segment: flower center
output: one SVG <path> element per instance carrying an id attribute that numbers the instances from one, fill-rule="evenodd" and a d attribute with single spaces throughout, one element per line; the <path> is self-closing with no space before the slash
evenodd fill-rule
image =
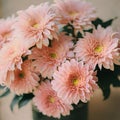
<path id="1" fill-rule="evenodd" d="M 9 37 L 10 33 L 11 32 L 5 32 L 7 33 L 3 33 L 3 37 L 6 39 Z"/>
<path id="2" fill-rule="evenodd" d="M 99 45 L 93 50 L 97 53 L 101 53 L 103 49 L 103 47 Z"/>
<path id="3" fill-rule="evenodd" d="M 25 74 L 22 72 L 21 72 L 18 74 L 19 78 L 24 78 Z"/>
<path id="4" fill-rule="evenodd" d="M 69 15 L 72 17 L 75 17 L 79 14 L 76 12 L 72 11 L 68 13 L 70 14 Z"/>
<path id="5" fill-rule="evenodd" d="M 79 79 L 73 79 L 73 85 L 76 86 L 79 84 Z"/>
<path id="6" fill-rule="evenodd" d="M 33 27 L 37 29 L 39 28 L 39 24 L 37 23 L 32 26 Z"/>
<path id="7" fill-rule="evenodd" d="M 53 103 L 55 102 L 55 99 L 52 97 L 50 97 L 49 100 L 52 104 Z"/>
<path id="8" fill-rule="evenodd" d="M 57 54 L 55 53 L 50 53 L 50 57 L 55 59 L 57 56 Z"/>

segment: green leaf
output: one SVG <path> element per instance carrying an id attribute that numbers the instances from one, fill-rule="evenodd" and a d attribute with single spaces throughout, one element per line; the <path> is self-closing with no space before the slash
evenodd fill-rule
<path id="1" fill-rule="evenodd" d="M 21 96 L 15 95 L 10 105 L 10 108 L 12 112 L 15 106 L 16 105 L 17 105 L 22 98 L 24 96 Z"/>
<path id="2" fill-rule="evenodd" d="M 34 96 L 32 93 L 30 94 L 24 94 L 21 100 L 19 101 L 18 106 L 20 108 L 29 103 L 30 101 Z"/>
<path id="3" fill-rule="evenodd" d="M 109 20 L 105 22 L 104 22 L 102 26 L 105 28 L 111 25 L 112 25 L 113 21 L 117 18 L 114 18 Z"/>
<path id="4" fill-rule="evenodd" d="M 5 88 L 5 86 L 1 86 L 0 84 L 0 90 Z"/>
<path id="5" fill-rule="evenodd" d="M 67 24 L 67 25 L 63 27 L 63 32 L 67 33 L 65 34 L 67 35 L 72 34 L 73 38 L 74 36 L 75 38 L 74 29 L 73 25 L 69 24 Z"/>
<path id="6" fill-rule="evenodd" d="M 6 91 L 4 92 L 0 95 L 0 98 L 7 96 L 9 93 L 10 95 L 10 91 L 8 88 L 4 89 Z"/>
<path id="7" fill-rule="evenodd" d="M 119 81 L 118 76 L 120 76 L 120 66 L 114 65 L 114 71 L 109 70 L 104 68 L 101 69 L 103 70 L 99 70 L 97 67 L 98 84 L 101 89 L 103 93 L 105 101 L 107 98 L 109 98 L 110 94 L 110 90 L 111 92 L 110 88 L 111 84 L 113 87 L 120 87 L 120 79 Z"/>
<path id="8" fill-rule="evenodd" d="M 83 38 L 82 34 L 79 32 L 77 34 L 77 38 Z"/>
<path id="9" fill-rule="evenodd" d="M 99 27 L 97 26 L 100 25 L 105 28 L 111 25 L 112 25 L 113 21 L 117 18 L 114 18 L 104 22 L 102 19 L 98 18 L 94 21 L 92 21 L 92 23 L 95 27 L 95 28 Z"/>
<path id="10" fill-rule="evenodd" d="M 120 66 L 116 65 L 115 65 L 113 74 L 115 79 L 112 81 L 113 88 L 114 87 L 120 87 L 120 77 L 119 79 L 120 75 Z"/>
<path id="11" fill-rule="evenodd" d="M 111 86 L 106 86 L 105 88 L 105 86 L 102 88 L 103 92 L 104 100 L 108 99 L 110 95 L 111 92 L 110 87 Z"/>
<path id="12" fill-rule="evenodd" d="M 87 29 L 89 30 L 84 30 L 82 31 L 92 33 L 93 31 L 93 29 Z"/>
<path id="13" fill-rule="evenodd" d="M 96 28 L 99 26 L 97 25 L 102 25 L 103 23 L 103 21 L 99 18 L 98 18 L 94 21 L 92 21 L 92 23 L 95 27 Z"/>

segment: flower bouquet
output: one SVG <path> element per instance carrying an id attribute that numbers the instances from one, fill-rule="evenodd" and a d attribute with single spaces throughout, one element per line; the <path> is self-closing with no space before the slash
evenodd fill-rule
<path id="1" fill-rule="evenodd" d="M 3 92 L 0 97 L 3 97 L 7 95 L 11 92 L 16 93 L 12 101 L 10 107 L 12 111 L 16 104 L 20 108 L 32 100 L 35 107 L 40 113 L 39 120 L 55 120 L 59 119 L 64 120 L 87 120 L 87 104 L 90 99 L 93 95 L 96 90 L 100 88 L 103 91 L 104 99 L 108 98 L 110 94 L 110 85 L 116 87 L 120 86 L 119 76 L 120 66 L 120 57 L 119 40 L 120 38 L 118 32 L 114 32 L 111 27 L 110 27 L 114 19 L 111 19 L 105 22 L 96 16 L 95 8 L 88 2 L 77 0 L 55 0 L 53 4 L 49 4 L 48 2 L 42 3 L 37 6 L 31 6 L 25 10 L 18 11 L 16 16 L 9 17 L 9 18 L 0 20 L 0 84 L 1 84 L 0 88 Z M 82 114 L 80 113 L 83 108 L 84 113 Z"/>

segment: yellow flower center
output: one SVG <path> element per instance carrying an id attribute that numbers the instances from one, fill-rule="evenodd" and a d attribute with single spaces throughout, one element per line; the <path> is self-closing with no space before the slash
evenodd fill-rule
<path id="1" fill-rule="evenodd" d="M 102 52 L 103 48 L 103 47 L 99 45 L 93 50 L 98 53 Z"/>
<path id="2" fill-rule="evenodd" d="M 32 26 L 37 29 L 39 28 L 39 23 L 38 25 L 37 23 Z"/>
<path id="3" fill-rule="evenodd" d="M 73 12 L 69 12 L 69 14 L 71 17 L 75 17 L 79 14 L 76 12 L 75 12 L 71 11 Z"/>
<path id="4" fill-rule="evenodd" d="M 74 79 L 73 81 L 73 85 L 76 86 L 79 84 L 79 79 Z"/>
<path id="5" fill-rule="evenodd" d="M 50 53 L 50 57 L 52 58 L 56 58 L 57 57 L 56 53 Z"/>
<path id="6" fill-rule="evenodd" d="M 49 100 L 52 104 L 53 103 L 55 102 L 55 99 L 52 97 L 50 97 Z"/>

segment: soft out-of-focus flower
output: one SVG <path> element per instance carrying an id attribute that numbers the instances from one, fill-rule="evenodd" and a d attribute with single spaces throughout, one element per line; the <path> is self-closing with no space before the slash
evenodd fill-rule
<path id="1" fill-rule="evenodd" d="M 114 58 L 114 63 L 118 65 L 120 65 L 120 31 L 116 32 L 113 36 L 114 38 L 118 38 L 118 47 L 117 45 L 118 49 L 119 55 L 115 57 Z"/>
<path id="2" fill-rule="evenodd" d="M 1 48 L 0 53 L 0 77 L 1 75 L 0 80 L 0 84 L 4 83 L 5 79 L 6 81 L 6 76 L 8 71 L 12 71 L 16 69 L 15 68 L 21 69 L 21 65 L 23 61 L 22 60 L 22 56 L 29 54 L 31 53 L 29 51 L 24 44 L 25 43 L 21 40 L 20 40 L 15 39 L 5 44 L 4 47 Z"/>
<path id="3" fill-rule="evenodd" d="M 86 36 L 82 39 L 80 39 L 76 45 L 75 52 L 76 53 L 76 57 L 84 61 L 84 62 L 88 62 L 90 64 L 94 64 L 95 67 L 98 63 L 99 68 L 101 69 L 103 65 L 104 68 L 114 70 L 114 58 L 116 58 L 119 54 L 117 46 L 118 48 L 118 38 L 114 37 L 113 38 L 114 34 L 111 28 L 109 27 L 105 29 L 99 26 L 98 29 L 93 31 L 93 33 L 86 33 Z"/>
<path id="4" fill-rule="evenodd" d="M 56 118 L 60 118 L 61 114 L 64 115 L 62 116 L 68 115 L 70 114 L 70 110 L 72 110 L 73 109 L 71 105 L 67 104 L 57 96 L 56 92 L 52 89 L 51 83 L 47 80 L 48 81 L 42 82 L 41 83 L 39 87 L 34 93 L 35 96 L 33 100 L 35 105 L 37 106 L 38 110 L 44 114 L 44 115 L 51 116 Z"/>
<path id="5" fill-rule="evenodd" d="M 95 19 L 96 17 L 95 12 L 95 8 L 89 3 L 84 1 L 76 0 L 55 0 L 55 3 L 56 13 L 58 17 L 58 21 L 62 24 L 66 24 L 68 23 L 72 24 L 75 28 L 76 30 L 80 30 L 84 28 L 82 27 L 87 27 L 91 25 L 91 21 Z"/>
<path id="6" fill-rule="evenodd" d="M 15 26 L 16 32 L 16 34 L 19 33 L 19 35 L 23 37 L 23 39 L 29 43 L 31 48 L 33 46 L 34 46 L 36 43 L 37 47 L 41 48 L 43 46 L 41 45 L 48 46 L 49 44 L 49 39 L 56 38 L 57 28 L 57 26 L 55 22 L 55 15 L 52 9 L 51 10 L 51 6 L 47 3 L 43 3 L 38 6 L 32 6 L 28 8 L 29 9 L 23 11 L 19 11 L 18 14 L 17 22 Z"/>
<path id="7" fill-rule="evenodd" d="M 39 81 L 40 78 L 39 77 L 34 71 L 33 67 L 32 66 L 32 61 L 27 60 L 23 62 L 21 66 L 21 70 L 17 68 L 13 71 L 9 71 L 7 74 L 7 76 L 6 80 L 4 84 L 9 88 L 10 88 L 11 91 L 19 95 L 19 94 L 28 93 L 32 92 L 35 88 L 35 87 L 39 85 L 38 81 Z M 13 74 L 13 80 L 11 80 L 12 75 L 11 77 L 11 75 Z"/>
<path id="8" fill-rule="evenodd" d="M 62 32 L 58 37 L 58 41 L 54 40 L 51 43 L 51 47 L 47 47 L 43 46 L 42 49 L 40 49 L 36 48 L 36 47 L 32 49 L 32 53 L 29 57 L 29 59 L 33 59 L 34 61 L 33 63 L 36 68 L 36 72 L 37 71 L 44 77 L 52 78 L 53 73 L 54 71 L 60 63 L 64 61 L 67 57 L 67 53 L 68 55 L 69 51 L 73 44 L 72 44 L 71 40 L 72 38 L 63 34 Z"/>
<path id="9" fill-rule="evenodd" d="M 0 48 L 5 44 L 3 43 L 9 42 L 11 39 L 14 29 L 12 28 L 15 23 L 15 21 L 16 21 L 14 17 L 12 17 L 5 19 L 1 19 L 0 22 Z"/>
<path id="10" fill-rule="evenodd" d="M 82 102 L 86 102 L 91 99 L 90 98 L 93 93 L 93 92 L 97 87 L 96 81 L 97 81 L 96 73 L 88 66 L 90 65 L 84 65 L 82 61 L 80 62 L 75 61 L 77 60 L 72 59 L 71 61 L 67 61 L 60 66 L 58 70 L 55 71 L 53 75 L 52 88 L 56 91 L 58 96 L 65 101 L 70 104 L 74 103 L 76 104 L 81 100 Z"/>

